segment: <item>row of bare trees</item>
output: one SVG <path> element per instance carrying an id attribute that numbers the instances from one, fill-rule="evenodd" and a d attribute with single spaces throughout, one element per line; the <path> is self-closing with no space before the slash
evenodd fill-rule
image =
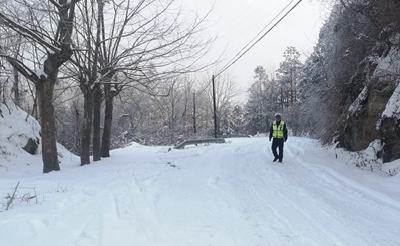
<path id="1" fill-rule="evenodd" d="M 163 87 L 155 88 L 153 93 L 142 93 L 146 88 L 140 89 L 129 87 L 120 92 L 114 102 L 113 119 L 111 141 L 111 148 L 118 148 L 134 141 L 144 145 L 171 145 L 175 144 L 183 139 L 209 137 L 214 135 L 214 127 L 212 93 L 209 75 L 200 80 L 194 76 L 187 75 L 165 80 Z M 65 103 L 57 104 L 57 113 L 56 118 L 58 134 L 58 141 L 74 153 L 80 154 L 80 141 L 82 133 L 80 126 L 84 116 L 81 109 L 84 103 L 82 97 L 76 97 L 75 94 L 81 94 L 79 88 L 74 88 L 74 92 L 66 93 L 57 99 Z M 218 134 L 239 134 L 243 128 L 243 108 L 234 100 L 239 91 L 231 76 L 226 75 L 219 78 L 216 84 L 216 89 L 218 97 L 217 104 L 217 110 Z M 71 93 L 71 100 L 67 99 Z M 106 106 L 102 104 L 102 111 Z"/>
<path id="2" fill-rule="evenodd" d="M 132 90 L 154 96 L 169 95 L 169 81 L 176 80 L 179 76 L 203 70 L 211 65 L 200 62 L 211 47 L 214 39 L 204 37 L 207 15 L 200 17 L 193 13 L 187 13 L 176 4 L 174 0 L 165 1 L 157 0 L 114 0 L 110 1 L 100 0 L 41 0 L 33 1 L 23 0 L 11 1 L 3 0 L 0 11 L 0 22 L 2 39 L 0 49 L 0 56 L 12 66 L 7 69 L 13 71 L 15 88 L 14 100 L 19 100 L 19 74 L 35 86 L 34 100 L 37 95 L 41 124 L 43 167 L 44 173 L 60 169 L 57 154 L 54 102 L 60 99 L 59 95 L 69 90 L 63 88 L 79 87 L 83 97 L 83 114 L 80 144 L 81 165 L 90 164 L 90 149 L 92 148 L 94 162 L 109 155 L 115 99 L 123 93 Z M 72 88 L 69 93 L 76 94 Z M 8 66 L 2 63 L 4 69 Z"/>

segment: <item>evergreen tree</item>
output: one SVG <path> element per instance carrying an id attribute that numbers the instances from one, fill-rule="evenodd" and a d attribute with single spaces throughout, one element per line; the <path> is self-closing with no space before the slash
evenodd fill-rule
<path id="1" fill-rule="evenodd" d="M 248 91 L 249 97 L 248 101 L 245 106 L 246 114 L 245 112 L 246 126 L 246 130 L 251 134 L 255 134 L 258 132 L 268 132 L 270 123 L 268 120 L 270 115 L 272 115 L 278 108 L 278 90 L 276 82 L 274 79 L 269 79 L 265 69 L 261 66 L 258 66 L 254 71 L 255 73 L 254 78 L 254 82 Z"/>
<path id="2" fill-rule="evenodd" d="M 280 96 L 281 109 L 288 108 L 297 102 L 297 83 L 301 76 L 301 69 L 303 65 L 299 59 L 300 58 L 300 54 L 295 47 L 288 47 L 284 53 L 285 60 L 281 63 L 276 75 L 277 77 L 279 86 L 281 91 Z"/>
<path id="3" fill-rule="evenodd" d="M 231 126 L 233 130 L 234 134 L 243 134 L 244 126 L 244 108 L 240 105 L 235 105 L 233 109 L 232 114 Z"/>

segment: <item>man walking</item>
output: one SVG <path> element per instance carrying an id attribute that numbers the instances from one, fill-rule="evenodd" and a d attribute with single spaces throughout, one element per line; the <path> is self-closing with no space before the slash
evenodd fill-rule
<path id="1" fill-rule="evenodd" d="M 281 116 L 280 112 L 275 114 L 276 119 L 277 120 L 273 121 L 270 131 L 269 140 L 270 142 L 273 137 L 272 146 L 272 150 L 274 157 L 273 162 L 275 162 L 279 159 L 280 164 L 281 163 L 283 159 L 283 152 L 284 142 L 286 142 L 288 137 L 287 130 L 285 122 L 281 120 Z M 277 152 L 277 148 L 279 148 L 279 155 Z"/>

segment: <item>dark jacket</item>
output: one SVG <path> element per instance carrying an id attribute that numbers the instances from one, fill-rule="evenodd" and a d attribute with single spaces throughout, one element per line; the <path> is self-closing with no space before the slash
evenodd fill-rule
<path id="1" fill-rule="evenodd" d="M 287 126 L 287 123 L 285 122 L 283 130 L 283 131 L 285 142 L 288 138 Z M 269 137 L 271 140 L 273 136 L 273 124 L 271 124 L 270 132 Z M 277 120 L 277 126 L 279 126 L 281 121 L 278 122 Z"/>

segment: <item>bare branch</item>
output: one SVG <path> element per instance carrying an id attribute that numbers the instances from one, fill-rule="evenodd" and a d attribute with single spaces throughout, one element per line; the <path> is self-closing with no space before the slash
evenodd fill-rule
<path id="1" fill-rule="evenodd" d="M 55 52 L 59 52 L 60 50 L 59 48 L 49 43 L 38 35 L 37 34 L 36 32 L 17 23 L 2 13 L 0 11 L 0 20 L 2 20 L 4 24 L 11 28 L 26 38 L 30 39 L 37 42 L 43 46 L 46 47 Z"/>
<path id="2" fill-rule="evenodd" d="M 35 72 L 34 72 L 22 62 L 15 58 L 9 56 L 4 53 L 2 47 L 0 47 L 0 57 L 2 57 L 6 58 L 9 63 L 20 73 L 25 77 L 31 81 L 35 83 L 37 82 L 38 78 L 38 77 Z"/>

